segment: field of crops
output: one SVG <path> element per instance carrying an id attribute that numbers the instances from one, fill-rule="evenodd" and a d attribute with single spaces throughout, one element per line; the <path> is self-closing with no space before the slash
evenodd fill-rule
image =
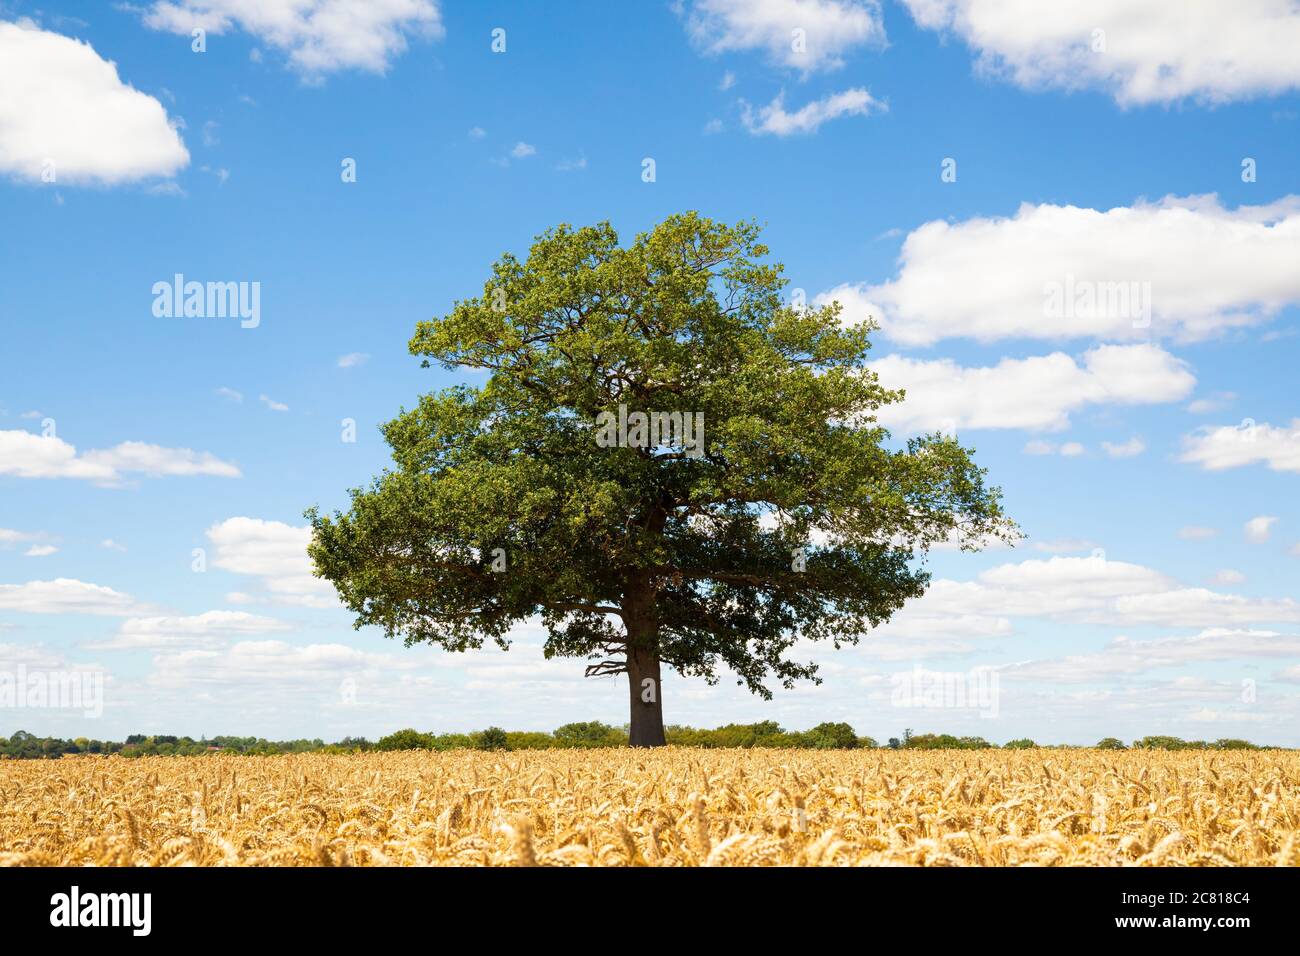
<path id="1" fill-rule="evenodd" d="M 675 866 L 824 865 L 1300 865 L 1300 753 L 1292 751 L 1226 752 L 1117 752 L 1090 750 L 881 751 L 675 750 L 590 750 L 235 757 L 75 758 L 58 761 L 0 761 L 0 865 L 630 865 Z"/>

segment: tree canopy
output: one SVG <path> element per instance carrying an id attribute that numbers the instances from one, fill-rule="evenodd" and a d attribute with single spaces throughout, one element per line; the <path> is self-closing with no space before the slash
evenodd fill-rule
<path id="1" fill-rule="evenodd" d="M 954 437 L 933 433 L 894 443 L 875 412 L 905 395 L 883 388 L 866 364 L 874 324 L 865 316 L 846 321 L 837 302 L 811 306 L 785 301 L 783 266 L 770 262 L 755 223 L 720 224 L 692 212 L 671 217 L 624 247 L 608 222 L 579 229 L 562 224 L 538 237 L 524 260 L 507 253 L 497 261 L 479 296 L 459 301 L 441 318 L 418 323 L 409 351 L 446 369 L 486 371 L 486 379 L 429 393 L 382 427 L 394 463 L 365 488 L 353 488 L 348 512 L 311 511 L 315 571 L 332 582 L 359 625 L 377 625 L 389 636 L 466 652 L 490 640 L 506 647 L 511 626 L 539 614 L 546 630 L 546 656 L 585 658 L 588 675 L 628 674 L 632 744 L 662 744 L 661 665 L 714 684 L 725 670 L 756 694 L 816 677 L 816 665 L 790 656 L 797 641 L 853 643 L 923 591 L 930 578 L 918 559 L 935 544 L 955 540 L 968 550 L 1015 533 L 983 471 Z"/>

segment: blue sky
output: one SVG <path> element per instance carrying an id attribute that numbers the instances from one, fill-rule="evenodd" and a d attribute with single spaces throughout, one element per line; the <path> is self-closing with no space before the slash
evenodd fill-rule
<path id="1" fill-rule="evenodd" d="M 104 673 L 103 716 L 72 708 L 0 707 L 0 729 L 117 739 L 130 732 L 331 737 L 396 729 L 549 728 L 574 719 L 626 720 L 624 688 L 581 678 L 582 662 L 542 660 L 538 628 L 524 625 L 512 651 L 452 656 L 358 631 L 305 565 L 302 510 L 339 507 L 388 460 L 376 426 L 457 375 L 421 368 L 405 347 L 416 323 L 479 291 L 491 261 L 554 224 L 610 221 L 626 238 L 685 208 L 727 221 L 756 218 L 796 289 L 880 321 L 874 353 L 882 379 L 910 390 L 894 434 L 952 427 L 977 453 L 1027 537 L 1014 549 L 932 553 L 933 591 L 855 650 L 799 649 L 822 665 L 825 682 L 760 701 L 729 685 L 666 681 L 666 719 L 701 725 L 772 718 L 794 728 L 839 719 L 882 739 L 908 728 L 1079 743 L 1153 733 L 1300 744 L 1300 507 L 1300 413 L 1294 384 L 1300 290 L 1299 10 L 1280 0 L 1169 13 L 1143 0 L 1106 0 L 1081 13 L 989 0 L 775 0 L 626 4 L 442 4 L 429 0 L 34 4 L 0 1 L 0 324 L 0 669 Z M 260 283 L 260 321 L 154 316 L 152 286 L 179 273 L 192 280 Z M 997 684 L 997 705 L 900 706 L 900 677 L 917 667 Z M 1061 318 L 1045 310 L 1045 289 L 1071 275 L 1081 283 L 1134 283 L 1135 312 Z M 356 442 L 341 440 L 343 419 L 356 421 Z"/>

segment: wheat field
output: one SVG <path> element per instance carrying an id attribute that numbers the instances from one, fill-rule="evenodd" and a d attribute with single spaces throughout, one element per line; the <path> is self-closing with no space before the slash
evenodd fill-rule
<path id="1" fill-rule="evenodd" d="M 58 761 L 0 761 L 0 865 L 205 866 L 453 866 L 1054 865 L 1300 865 L 1300 753 L 1289 751 L 1211 753 L 1075 750 L 889 751 L 669 750 L 561 750 L 512 753 L 420 752 L 252 757 L 71 758 Z"/>

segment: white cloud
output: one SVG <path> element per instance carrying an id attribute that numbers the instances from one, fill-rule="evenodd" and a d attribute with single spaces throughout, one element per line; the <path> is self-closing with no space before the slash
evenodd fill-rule
<path id="1" fill-rule="evenodd" d="M 1226 568 L 1218 571 L 1210 577 L 1210 583 L 1220 585 L 1230 586 L 1240 584 L 1245 582 L 1246 578 L 1244 574 L 1234 569 Z"/>
<path id="2" fill-rule="evenodd" d="M 43 557 L 55 554 L 59 550 L 56 546 L 47 544 L 37 544 L 28 548 L 24 555 L 28 557 Z"/>
<path id="3" fill-rule="evenodd" d="M 1236 399 L 1236 394 L 1232 392 L 1219 392 L 1209 397 L 1194 400 L 1187 405 L 1187 412 L 1194 414 L 1204 414 L 1220 410 L 1225 407 Z"/>
<path id="4" fill-rule="evenodd" d="M 1083 539 L 1058 539 L 1056 540 L 1038 541 L 1033 544 L 1034 549 L 1041 552 L 1052 554 L 1067 554 L 1093 550 L 1096 546 L 1093 542 Z"/>
<path id="5" fill-rule="evenodd" d="M 755 110 L 750 104 L 742 102 L 742 121 L 750 133 L 757 135 L 773 134 L 782 137 L 797 134 L 809 134 L 815 132 L 823 123 L 845 116 L 864 116 L 887 110 L 886 104 L 873 98 L 865 88 L 852 88 L 808 103 L 793 112 L 787 112 L 784 107 L 784 93 L 779 93 L 770 103 Z"/>
<path id="6" fill-rule="evenodd" d="M 954 32 L 977 52 L 979 70 L 1006 77 L 1023 88 L 1101 89 L 1125 106 L 1176 101 L 1187 97 L 1214 104 L 1300 88 L 1300 62 L 1294 52 L 1300 45 L 1300 9 L 1290 0 L 1234 0 L 1229 10 L 1211 2 L 1168 3 L 1164 0 L 1092 0 L 1085 4 L 1049 4 L 1033 0 L 904 0 L 919 25 Z M 1103 49 L 1095 49 L 1094 30 L 1102 30 Z"/>
<path id="7" fill-rule="evenodd" d="M 476 126 L 469 129 L 468 136 L 472 139 L 481 139 L 486 136 L 486 132 L 482 127 Z"/>
<path id="8" fill-rule="evenodd" d="M 510 154 L 513 158 L 519 159 L 529 157 L 536 154 L 536 149 L 533 145 L 520 141 L 511 149 Z"/>
<path id="9" fill-rule="evenodd" d="M 285 404 L 272 399 L 265 394 L 260 394 L 259 399 L 268 409 L 279 412 L 287 412 L 290 408 Z"/>
<path id="10" fill-rule="evenodd" d="M 1292 599 L 1249 598 L 1184 586 L 1160 573 L 1140 565 L 1107 559 L 1102 552 L 1086 557 L 1056 557 L 1001 565 L 983 572 L 973 581 L 936 580 L 924 596 L 914 603 L 916 612 L 932 615 L 974 614 L 988 616 L 1058 618 L 1086 623 L 1186 627 L 1231 627 L 1267 623 L 1300 621 L 1300 603 Z"/>
<path id="11" fill-rule="evenodd" d="M 900 611 L 888 622 L 872 630 L 858 646 L 858 654 L 868 658 L 882 660 L 912 660 L 925 657 L 968 653 L 976 649 L 975 641 L 1003 638 L 1012 634 L 1012 624 L 1007 617 L 973 614 L 928 615 L 909 606 Z M 820 648 L 809 641 L 800 645 L 808 655 L 819 654 Z"/>
<path id="12" fill-rule="evenodd" d="M 30 21 L 0 22 L 0 173 L 40 183 L 48 163 L 57 183 L 114 185 L 157 176 L 171 176 L 188 164 L 189 154 L 159 101 L 120 81 L 115 64 L 101 58 L 90 45 L 56 33 L 41 30 Z"/>
<path id="13" fill-rule="evenodd" d="M 288 687 L 292 685 L 315 685 L 335 690 L 342 679 L 373 673 L 415 670 L 423 663 L 414 656 L 373 653 L 338 643 L 297 646 L 281 641 L 241 641 L 224 650 L 194 649 L 157 655 L 149 683 L 161 687 L 200 687 L 206 685 L 236 685 L 243 690 L 252 687 Z"/>
<path id="14" fill-rule="evenodd" d="M 978 550 L 984 552 L 1011 549 L 1013 544 L 992 535 L 985 535 L 978 539 L 969 540 L 959 529 L 952 529 L 944 540 L 932 545 L 931 550 L 940 552 L 961 550 L 964 544 L 974 545 Z"/>
<path id="15" fill-rule="evenodd" d="M 1080 442 L 1066 442 L 1060 448 L 1060 455 L 1067 457 L 1076 457 L 1085 454 L 1085 448 Z"/>
<path id="16" fill-rule="evenodd" d="M 371 356 L 367 353 L 354 352 L 341 356 L 337 361 L 338 368 L 349 368 L 357 366 L 367 361 Z"/>
<path id="17" fill-rule="evenodd" d="M 986 342 L 1004 338 L 1063 339 L 1092 336 L 1126 341 L 1161 336 L 1196 339 L 1265 320 L 1300 299 L 1300 197 L 1292 196 L 1268 206 L 1226 209 L 1215 196 L 1198 196 L 1099 210 L 1069 206 L 1023 204 L 1012 217 L 976 218 L 960 222 L 931 221 L 912 231 L 903 244 L 898 277 L 879 285 L 845 284 L 817 296 L 818 303 L 836 299 L 843 305 L 846 324 L 874 315 L 889 338 L 908 345 L 928 345 L 946 337 L 967 337 Z"/>
<path id="18" fill-rule="evenodd" d="M 0 474 L 24 478 L 75 478 L 113 484 L 134 473 L 155 477 L 204 475 L 222 477 L 241 477 L 238 467 L 205 452 L 200 453 L 187 449 L 172 449 L 140 442 L 124 442 L 105 450 L 90 450 L 79 454 L 74 446 L 56 437 L 43 437 L 24 431 L 0 431 Z"/>
<path id="19" fill-rule="evenodd" d="M 158 183 L 146 187 L 146 194 L 157 196 L 183 198 L 189 195 L 178 183 L 171 180 Z"/>
<path id="20" fill-rule="evenodd" d="M 1186 437 L 1179 461 L 1200 465 L 1204 470 L 1216 471 L 1256 464 L 1266 464 L 1271 471 L 1300 471 L 1300 419 L 1293 419 L 1289 427 L 1274 426 L 1267 423 L 1256 424 L 1248 419 L 1239 425 L 1207 426 Z"/>
<path id="21" fill-rule="evenodd" d="M 213 646 L 223 639 L 290 630 L 293 626 L 276 619 L 240 611 L 212 610 L 199 615 L 179 617 L 158 616 L 130 618 L 122 623 L 117 634 L 108 640 L 86 643 L 88 649 L 113 650 L 161 649 L 188 645 Z"/>
<path id="22" fill-rule="evenodd" d="M 125 552 L 129 549 L 112 539 L 105 539 L 100 542 L 100 547 L 104 549 Z"/>
<path id="23" fill-rule="evenodd" d="M 1243 527 L 1243 532 L 1246 540 L 1252 543 L 1265 543 L 1270 539 L 1272 527 L 1280 520 L 1275 516 L 1257 516 L 1248 520 Z"/>
<path id="24" fill-rule="evenodd" d="M 47 614 L 131 615 L 140 613 L 143 609 L 132 597 L 107 587 L 92 584 L 73 579 L 59 578 L 51 581 L 34 581 L 18 585 L 0 585 L 0 610 Z"/>
<path id="25" fill-rule="evenodd" d="M 1215 537 L 1218 533 L 1217 529 L 1201 526 L 1184 526 L 1178 530 L 1178 537 L 1183 540 L 1206 540 Z"/>
<path id="26" fill-rule="evenodd" d="M 264 593 L 260 595 L 240 595 L 247 603 L 262 600 L 268 603 L 329 608 L 338 606 L 335 590 L 328 582 L 314 576 L 306 549 L 311 539 L 311 527 L 294 527 L 280 522 L 235 516 L 207 529 L 206 536 L 218 550 L 212 564 L 217 568 L 258 578 Z"/>
<path id="27" fill-rule="evenodd" d="M 869 365 L 885 387 L 907 389 L 906 400 L 880 409 L 877 416 L 884 425 L 916 431 L 959 428 L 1019 428 L 1057 430 L 1068 427 L 1070 413 L 1090 404 L 1149 404 L 1182 400 L 1195 387 L 1195 379 L 1183 362 L 1153 344 L 1134 345 L 1104 345 L 1083 354 L 1081 362 L 1061 352 L 1022 359 L 1005 358 L 995 366 L 979 368 L 960 367 L 951 359 L 919 360 L 893 354 Z M 1029 453 L 1046 453 L 1041 448 Z"/>
<path id="28" fill-rule="evenodd" d="M 204 165 L 200 167 L 200 171 L 213 176 L 222 185 L 227 182 L 230 176 L 229 170 L 223 167 L 217 167 L 215 168 Z"/>
<path id="29" fill-rule="evenodd" d="M 437 3 L 432 0 L 157 0 L 145 11 L 144 24 L 150 28 L 188 36 L 198 26 L 214 36 L 236 29 L 249 33 L 259 41 L 287 53 L 290 66 L 309 80 L 339 70 L 354 68 L 379 73 L 385 72 L 393 59 L 407 49 L 408 36 L 440 38 L 444 32 Z"/>
<path id="30" fill-rule="evenodd" d="M 1081 682 L 1134 674 L 1158 668 L 1185 666 L 1192 663 L 1250 658 L 1289 657 L 1300 655 L 1300 636 L 1282 635 L 1272 631 L 1219 628 L 1208 628 L 1193 636 L 1179 636 L 1137 641 L 1120 635 L 1099 653 L 1069 656 L 1061 659 L 1029 662 L 1000 671 L 1007 677 L 1043 679 L 1061 682 Z"/>
<path id="31" fill-rule="evenodd" d="M 736 79 L 735 74 L 731 71 L 725 71 L 719 83 L 718 89 L 721 91 L 726 91 L 730 89 L 735 85 Z"/>
<path id="32" fill-rule="evenodd" d="M 237 403 L 242 403 L 243 399 L 243 395 L 238 391 L 224 386 L 216 389 L 214 394 Z"/>
<path id="33" fill-rule="evenodd" d="M 36 541 L 43 537 L 43 534 L 38 533 L 22 532 L 12 529 L 0 528 L 0 548 L 6 548 L 21 543 Z"/>
<path id="34" fill-rule="evenodd" d="M 1123 458 L 1132 457 L 1142 454 L 1146 449 L 1146 444 L 1141 438 L 1136 436 L 1123 443 L 1114 443 L 1107 441 L 1102 441 L 1102 446 L 1109 457 L 1116 458 Z"/>
<path id="35" fill-rule="evenodd" d="M 1275 599 L 1251 598 L 1219 593 L 1202 588 L 1181 588 L 1162 593 L 1125 596 L 1115 602 L 1114 611 L 1120 621 L 1168 626 L 1230 626 L 1264 622 L 1300 622 L 1300 603 L 1290 598 Z"/>
<path id="36" fill-rule="evenodd" d="M 837 69 L 844 64 L 843 55 L 853 48 L 866 45 L 884 46 L 885 33 L 878 2 L 874 0 L 695 0 L 686 12 L 685 23 L 688 36 L 695 47 L 709 54 L 739 51 L 764 51 L 773 62 L 809 73 L 815 71 Z"/>
<path id="37" fill-rule="evenodd" d="M 0 670 L 11 671 L 20 665 L 47 670 L 64 670 L 71 669 L 69 660 L 60 651 L 42 646 L 44 645 L 22 644 L 0 644 Z"/>

